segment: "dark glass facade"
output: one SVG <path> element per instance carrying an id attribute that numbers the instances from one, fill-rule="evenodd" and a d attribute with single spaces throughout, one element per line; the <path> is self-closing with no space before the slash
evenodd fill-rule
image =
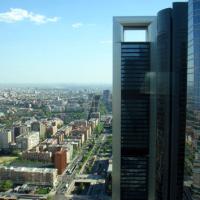
<path id="1" fill-rule="evenodd" d="M 169 147 L 170 140 L 169 136 L 170 132 L 170 125 L 171 94 L 170 96 L 171 90 L 170 82 L 171 78 L 171 36 L 171 9 L 167 9 L 158 13 L 158 34 L 157 39 L 158 57 L 158 61 L 157 74 L 159 74 L 157 82 L 157 132 L 156 139 L 157 151 L 156 176 L 156 194 L 158 200 L 163 198 L 164 196 L 168 197 L 168 191 L 163 188 L 168 188 L 169 174 L 169 157 L 170 145 Z"/>
<path id="2" fill-rule="evenodd" d="M 200 198 L 200 180 L 199 182 L 200 174 L 199 167 L 200 167 L 199 163 L 200 157 L 200 0 L 189 0 L 189 10 L 188 39 L 188 59 L 187 82 L 187 120 L 186 137 L 186 141 L 188 145 L 192 145 L 196 152 L 196 157 L 193 164 L 193 183 L 192 185 L 194 198 Z"/>
<path id="3" fill-rule="evenodd" d="M 117 19 L 114 23 L 114 56 L 113 107 L 113 200 L 121 200 L 182 200 L 183 196 L 184 161 L 185 143 L 186 111 L 187 75 L 188 7 L 188 3 L 174 3 L 172 8 L 165 9 L 159 12 L 157 17 L 124 17 Z M 131 29 L 144 28 L 147 32 L 147 42 L 123 42 L 123 32 L 126 28 Z"/>
<path id="4" fill-rule="evenodd" d="M 189 29 L 188 36 L 188 61 L 187 82 L 187 134 L 188 134 L 193 137 L 193 138 L 198 139 L 197 137 L 200 133 L 200 122 L 199 124 L 200 119 L 199 115 L 200 109 L 200 59 L 200 21 L 198 21 L 198 20 L 200 16 L 200 0 L 193 0 L 189 1 L 189 20 L 188 31 Z"/>
<path id="5" fill-rule="evenodd" d="M 157 19 L 158 23 L 157 42 L 157 60 L 158 60 L 156 73 L 157 75 L 157 120 L 156 151 L 157 149 L 156 158 L 156 199 L 161 200 L 182 200 L 183 188 L 184 163 L 185 133 L 186 109 L 186 88 L 187 80 L 186 82 L 187 74 L 187 25 L 188 7 L 187 3 L 174 3 L 172 9 L 166 9 L 159 12 Z"/>
<path id="6" fill-rule="evenodd" d="M 133 200 L 133 196 L 135 200 L 146 200 L 148 197 L 148 165 L 149 143 L 149 104 L 150 102 L 148 73 L 150 69 L 150 43 L 146 42 L 140 43 L 122 43 L 121 46 L 121 200 Z"/>
<path id="7" fill-rule="evenodd" d="M 188 39 L 189 43 L 188 50 L 188 94 L 191 94 L 191 98 L 188 99 L 188 104 L 194 107 L 194 109 L 200 110 L 200 59 L 200 10 L 200 1 L 198 0 L 193 0 L 189 1 L 189 24 L 188 28 L 189 30 Z"/>

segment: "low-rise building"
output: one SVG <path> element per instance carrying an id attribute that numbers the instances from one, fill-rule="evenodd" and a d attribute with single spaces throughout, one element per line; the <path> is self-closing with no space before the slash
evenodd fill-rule
<path id="1" fill-rule="evenodd" d="M 82 127 L 80 126 L 86 127 L 88 123 L 87 120 L 81 119 L 79 120 L 75 120 L 70 123 L 71 126 L 72 124 L 73 128 Z"/>
<path id="2" fill-rule="evenodd" d="M 193 178 L 192 176 L 193 180 L 192 187 L 193 198 L 196 199 L 200 199 L 200 160 L 195 160 L 194 164 L 193 165 Z"/>
<path id="3" fill-rule="evenodd" d="M 91 118 L 89 121 L 89 123 L 91 127 L 92 131 L 93 131 L 98 124 L 99 123 L 99 119 L 95 118 Z"/>
<path id="4" fill-rule="evenodd" d="M 16 200 L 19 199 L 15 196 L 11 195 L 0 194 L 0 200 Z"/>
<path id="5" fill-rule="evenodd" d="M 70 137 L 68 138 L 73 139 L 78 139 L 82 142 L 81 143 L 82 146 L 85 141 L 85 136 L 83 132 L 78 129 L 76 129 L 72 131 Z"/>
<path id="6" fill-rule="evenodd" d="M 33 121 L 31 124 L 31 129 L 32 131 L 36 131 L 39 132 L 40 130 L 40 122 L 38 121 Z"/>
<path id="7" fill-rule="evenodd" d="M 70 138 L 70 139 L 65 140 L 73 146 L 73 150 L 76 150 L 80 148 L 81 146 L 81 140 L 79 139 L 74 139 Z"/>
<path id="8" fill-rule="evenodd" d="M 63 131 L 59 131 L 52 137 L 56 139 L 57 139 L 57 143 L 59 144 L 64 141 L 65 132 Z"/>
<path id="9" fill-rule="evenodd" d="M 100 119 L 100 112 L 92 112 L 90 116 L 91 118 L 95 118 Z"/>
<path id="10" fill-rule="evenodd" d="M 60 129 L 63 131 L 64 131 L 66 136 L 68 136 L 72 130 L 72 126 L 65 126 Z"/>
<path id="11" fill-rule="evenodd" d="M 39 143 L 39 132 L 30 132 L 30 133 L 23 135 L 21 135 L 16 138 L 17 148 L 23 151 L 30 150 L 34 147 L 38 145 Z"/>
<path id="12" fill-rule="evenodd" d="M 49 125 L 47 128 L 47 136 L 48 138 L 52 136 L 53 135 L 55 135 L 58 129 L 56 125 L 54 123 L 53 125 Z"/>
<path id="13" fill-rule="evenodd" d="M 83 109 L 80 105 L 80 104 L 75 102 L 71 102 L 67 104 L 66 107 L 66 111 L 71 111 L 69 112 L 76 111 L 82 111 Z"/>
<path id="14" fill-rule="evenodd" d="M 56 126 L 59 127 L 63 126 L 64 123 L 63 120 L 62 120 L 59 118 L 54 118 L 52 123 L 55 123 Z"/>
<path id="15" fill-rule="evenodd" d="M 12 138 L 13 136 L 12 141 L 15 142 L 16 142 L 16 137 L 17 137 L 22 134 L 28 134 L 26 133 L 30 132 L 30 127 L 26 126 L 28 125 L 23 124 L 20 122 L 16 122 L 13 126 L 13 132 L 12 130 L 13 134 Z"/>
<path id="16" fill-rule="evenodd" d="M 49 145 L 53 145 L 58 144 L 57 141 L 58 140 L 54 138 L 50 138 L 45 140 L 40 144 L 45 145 L 48 147 Z"/>
<path id="17" fill-rule="evenodd" d="M 45 162 L 47 163 L 51 163 L 52 161 L 52 152 L 44 151 L 27 151 L 22 153 L 22 158 L 26 160 L 39 161 Z"/>
<path id="18" fill-rule="evenodd" d="M 19 167 L 10 167 L 0 166 L 0 180 L 10 180 L 12 181 L 16 184 L 22 184 L 26 183 L 29 184 L 45 186 L 49 186 L 53 187 L 56 186 L 57 182 L 58 182 L 57 177 L 57 169 L 43 168 L 37 168 Z"/>

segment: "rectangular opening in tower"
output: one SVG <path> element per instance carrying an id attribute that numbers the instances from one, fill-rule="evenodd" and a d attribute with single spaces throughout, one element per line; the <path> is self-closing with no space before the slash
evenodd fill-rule
<path id="1" fill-rule="evenodd" d="M 125 29 L 124 32 L 124 42 L 145 42 L 147 41 L 146 36 L 146 32 L 148 32 L 144 29 L 145 30 L 141 29 Z"/>

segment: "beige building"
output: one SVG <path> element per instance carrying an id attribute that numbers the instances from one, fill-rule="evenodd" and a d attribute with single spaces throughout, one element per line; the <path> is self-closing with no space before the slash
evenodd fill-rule
<path id="1" fill-rule="evenodd" d="M 55 125 L 51 125 L 47 127 L 47 137 L 54 135 L 55 135 L 58 130 L 57 126 L 54 124 Z"/>
<path id="2" fill-rule="evenodd" d="M 41 168 L 37 168 L 19 167 L 10 167 L 0 166 L 0 180 L 12 180 L 14 183 L 19 184 L 24 184 L 24 183 L 37 185 L 46 186 L 52 186 L 52 187 L 56 186 L 58 181 L 57 178 L 57 169 Z"/>
<path id="3" fill-rule="evenodd" d="M 91 118 L 89 121 L 89 123 L 91 127 L 92 131 L 93 131 L 98 124 L 99 123 L 99 119 L 95 118 Z"/>
<path id="4" fill-rule="evenodd" d="M 31 132 L 25 135 L 21 135 L 16 138 L 17 147 L 22 150 L 26 151 L 27 150 L 31 150 L 31 149 L 39 144 L 39 132 Z"/>
<path id="5" fill-rule="evenodd" d="M 82 120 L 84 119 L 80 120 L 75 120 L 69 124 L 76 127 L 80 127 L 81 126 L 86 127 L 88 122 L 86 121 L 88 120 Z"/>
<path id="6" fill-rule="evenodd" d="M 37 151 L 27 151 L 22 153 L 22 158 L 26 160 L 39 161 L 41 161 L 47 163 L 51 163 L 52 161 L 52 152 L 45 151 L 41 152 Z"/>
<path id="7" fill-rule="evenodd" d="M 58 118 L 54 118 L 52 124 L 53 124 L 54 122 L 57 127 L 59 126 L 63 126 L 64 123 L 63 120 L 62 120 Z"/>
<path id="8" fill-rule="evenodd" d="M 47 132 L 47 125 L 44 123 L 40 123 L 40 138 L 46 138 Z"/>

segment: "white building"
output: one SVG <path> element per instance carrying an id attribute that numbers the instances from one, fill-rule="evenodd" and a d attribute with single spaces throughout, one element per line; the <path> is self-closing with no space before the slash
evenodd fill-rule
<path id="1" fill-rule="evenodd" d="M 30 133 L 23 135 L 18 136 L 16 139 L 17 147 L 22 150 L 31 150 L 31 149 L 39 144 L 39 132 L 30 132 Z"/>

